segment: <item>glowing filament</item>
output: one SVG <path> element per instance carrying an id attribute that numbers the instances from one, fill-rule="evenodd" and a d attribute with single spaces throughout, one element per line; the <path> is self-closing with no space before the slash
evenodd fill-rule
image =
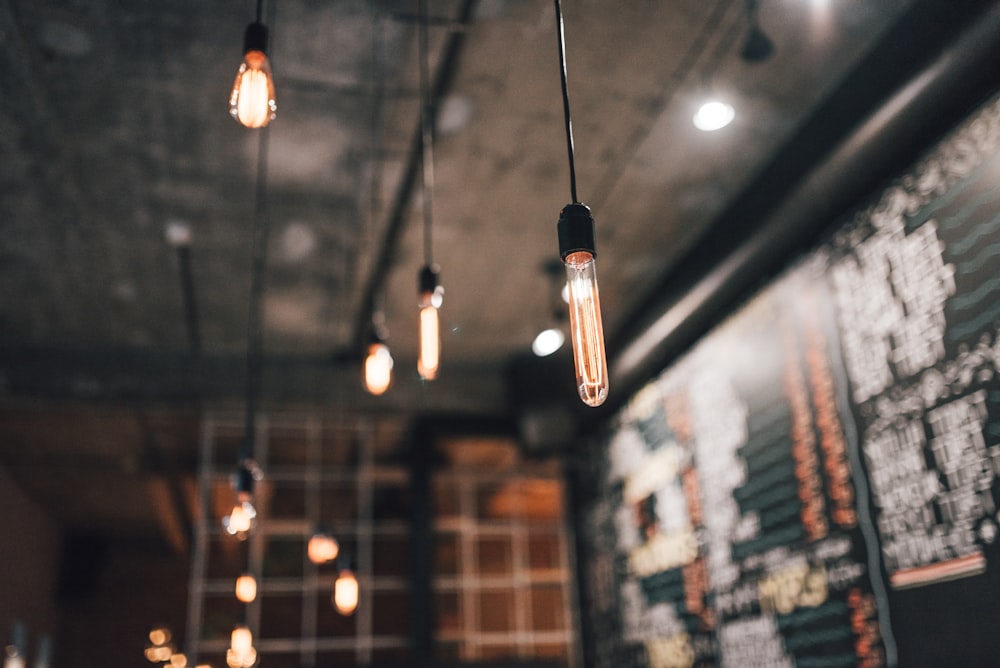
<path id="1" fill-rule="evenodd" d="M 564 261 L 566 269 L 569 295 L 570 327 L 571 331 L 578 392 L 582 401 L 592 407 L 600 406 L 606 399 L 608 392 L 608 377 L 603 329 L 594 258 L 589 252 L 578 251 L 568 254 Z"/>
<path id="2" fill-rule="evenodd" d="M 274 87 L 268 59 L 264 52 L 257 50 L 251 50 L 246 53 L 236 76 L 230 98 L 230 114 L 246 127 L 257 128 L 266 126 L 276 115 L 276 104 Z"/>

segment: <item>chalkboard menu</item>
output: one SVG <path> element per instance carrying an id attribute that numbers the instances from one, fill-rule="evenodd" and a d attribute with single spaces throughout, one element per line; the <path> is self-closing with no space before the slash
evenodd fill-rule
<path id="1" fill-rule="evenodd" d="M 730 666 L 742 668 L 833 668 L 841 666 L 1000 666 L 1000 139 L 1000 100 L 987 104 L 919 162 L 839 225 L 836 232 L 700 341 L 690 352 L 635 395 L 612 421 L 581 483 L 583 488 L 580 531 L 583 616 L 588 662 L 595 666 Z"/>

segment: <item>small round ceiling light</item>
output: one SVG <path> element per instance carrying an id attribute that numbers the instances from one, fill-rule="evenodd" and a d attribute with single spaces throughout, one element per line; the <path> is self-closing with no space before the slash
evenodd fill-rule
<path id="1" fill-rule="evenodd" d="M 557 328 L 550 328 L 542 331 L 534 338 L 532 345 L 532 350 L 535 355 L 539 357 L 549 356 L 559 350 L 562 346 L 565 340 L 565 336 L 562 330 Z"/>
<path id="2" fill-rule="evenodd" d="M 712 100 L 701 105 L 693 117 L 693 123 L 697 129 L 708 132 L 718 130 L 730 124 L 733 120 L 735 116 L 734 108 L 729 104 L 716 100 Z"/>

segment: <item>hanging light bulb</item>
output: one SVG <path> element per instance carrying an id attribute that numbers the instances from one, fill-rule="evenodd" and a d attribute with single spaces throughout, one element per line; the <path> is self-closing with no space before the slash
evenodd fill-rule
<path id="1" fill-rule="evenodd" d="M 240 461 L 234 476 L 234 489 L 236 497 L 234 505 L 229 515 L 222 519 L 223 526 L 229 534 L 243 538 L 255 524 L 257 512 L 252 502 L 254 482 L 262 477 L 260 469 L 252 459 L 245 458 Z"/>
<path id="2" fill-rule="evenodd" d="M 257 585 L 255 577 L 252 574 L 246 573 L 237 578 L 235 586 L 235 593 L 238 600 L 244 603 L 250 603 L 256 599 Z"/>
<path id="3" fill-rule="evenodd" d="M 392 381 L 393 358 L 387 345 L 377 335 L 373 335 L 371 342 L 369 343 L 368 352 L 364 362 L 364 386 L 367 391 L 376 396 L 382 395 L 389 387 Z"/>
<path id="4" fill-rule="evenodd" d="M 566 269 L 569 299 L 570 326 L 578 392 L 582 401 L 589 406 L 595 407 L 604 403 L 608 393 L 608 375 L 601 312 L 595 266 L 594 220 L 588 207 L 582 204 L 574 203 L 563 208 L 558 221 L 558 232 L 561 256 Z"/>
<path id="5" fill-rule="evenodd" d="M 260 22 L 259 19 L 247 26 L 244 37 L 244 57 L 236 76 L 230 97 L 230 114 L 243 125 L 250 128 L 260 128 L 266 126 L 276 115 L 275 91 L 267 52 L 268 28 Z"/>
<path id="6" fill-rule="evenodd" d="M 430 265 L 425 265 L 420 272 L 419 279 L 420 299 L 418 372 L 423 380 L 433 380 L 437 377 L 440 359 L 441 346 L 439 316 L 438 311 L 443 301 L 443 287 L 439 284 L 437 267 Z"/>
<path id="7" fill-rule="evenodd" d="M 252 648 L 253 638 L 251 630 L 245 625 L 240 624 L 234 627 L 231 636 L 231 644 L 230 648 L 236 653 L 243 654 Z"/>
<path id="8" fill-rule="evenodd" d="M 254 665 L 257 659 L 257 653 L 253 645 L 253 636 L 248 626 L 240 624 L 234 627 L 231 636 L 231 644 L 226 656 L 227 665 L 231 668 L 247 668 Z"/>
<path id="9" fill-rule="evenodd" d="M 334 585 L 333 602 L 338 612 L 342 615 L 351 615 L 357 607 L 359 596 L 359 586 L 355 575 L 352 570 L 345 568 L 340 571 Z"/>
<path id="10" fill-rule="evenodd" d="M 560 0 L 554 0 L 559 51 L 560 77 L 563 102 L 572 202 L 561 210 L 557 226 L 560 256 L 564 264 L 567 278 L 571 335 L 578 393 L 584 403 L 592 407 L 600 406 L 606 400 L 608 392 L 608 374 L 601 313 L 595 267 L 595 225 L 590 209 L 579 202 L 577 195 L 574 148 L 567 79 L 563 17 Z"/>
<path id="11" fill-rule="evenodd" d="M 335 538 L 329 534 L 324 532 L 320 532 L 313 535 L 308 542 L 307 547 L 307 553 L 308 557 L 312 563 L 317 564 L 327 563 L 336 559 L 339 553 L 339 544 Z"/>

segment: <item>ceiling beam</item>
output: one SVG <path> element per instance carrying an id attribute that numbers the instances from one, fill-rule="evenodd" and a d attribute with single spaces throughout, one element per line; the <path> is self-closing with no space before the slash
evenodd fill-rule
<path id="1" fill-rule="evenodd" d="M 108 348 L 10 347 L 0 350 L 0 398 L 22 398 L 109 400 L 145 400 L 202 402 L 242 402 L 246 383 L 246 361 L 243 355 L 224 355 L 202 352 L 201 356 L 179 351 L 154 351 L 130 348 Z M 396 373 L 392 390 L 379 398 L 361 390 L 361 361 L 318 356 L 269 355 L 263 360 L 261 398 L 266 403 L 323 403 L 350 410 L 405 415 L 416 413 L 460 413 L 490 416 L 508 415 L 507 388 L 503 373 L 490 363 L 450 363 L 448 370 L 432 383 L 421 381 L 416 371 Z"/>

